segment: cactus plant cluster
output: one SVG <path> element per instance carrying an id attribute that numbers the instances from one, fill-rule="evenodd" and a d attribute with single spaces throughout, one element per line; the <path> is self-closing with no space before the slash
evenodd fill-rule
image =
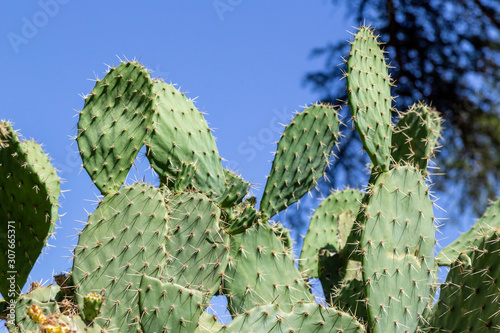
<path id="1" fill-rule="evenodd" d="M 26 294 L 9 295 L 9 284 L 0 284 L 2 313 L 11 332 L 410 332 L 479 332 L 500 330 L 500 214 L 500 200 L 493 204 L 475 226 L 435 257 L 435 223 L 427 166 L 439 143 L 441 120 L 437 111 L 420 102 L 400 114 L 399 123 L 392 124 L 391 78 L 375 32 L 363 25 L 354 36 L 345 74 L 353 121 L 371 161 L 371 176 L 364 192 L 354 189 L 336 191 L 323 201 L 312 217 L 297 267 L 288 230 L 271 219 L 318 185 L 339 138 L 339 108 L 315 103 L 296 115 L 285 129 L 279 143 L 259 207 L 249 192 L 251 185 L 232 171 L 224 169 L 210 128 L 192 101 L 170 84 L 151 78 L 149 72 L 136 61 L 125 61 L 97 81 L 79 116 L 77 142 L 85 170 L 104 197 L 79 234 L 70 274 L 56 276 L 57 285 L 35 286 Z M 17 267 L 8 268 L 9 241 L 1 241 L 0 272 L 17 271 L 16 290 L 21 290 L 57 219 L 59 179 L 39 145 L 31 141 L 21 142 L 9 123 L 0 123 L 0 167 L 4 171 L 0 180 L 1 237 L 8 239 L 8 221 L 14 221 L 19 230 L 15 246 Z M 139 151 L 145 146 L 149 162 L 160 178 L 159 188 L 142 182 L 124 186 L 124 181 Z M 232 320 L 224 325 L 206 311 L 214 295 L 226 296 Z M 327 304 L 316 304 L 308 279 L 320 278 Z M 437 267 L 451 266 L 445 284 L 436 285 Z M 441 289 L 437 302 L 435 291 Z"/>

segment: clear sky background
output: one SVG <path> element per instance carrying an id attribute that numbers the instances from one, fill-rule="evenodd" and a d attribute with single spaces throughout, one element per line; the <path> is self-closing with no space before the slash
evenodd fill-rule
<path id="1" fill-rule="evenodd" d="M 225 166 L 241 173 L 246 180 L 256 185 L 253 192 L 259 199 L 271 166 L 276 141 L 280 136 L 282 128 L 279 124 L 288 123 L 294 111 L 301 110 L 300 106 L 316 101 L 320 97 L 302 84 L 307 71 L 323 68 L 323 61 L 310 59 L 311 50 L 326 43 L 349 39 L 352 26 L 359 24 L 346 19 L 344 8 L 333 6 L 328 0 L 283 0 L 275 1 L 253 0 L 182 1 L 164 0 L 135 1 L 17 0 L 2 2 L 0 14 L 0 62 L 3 66 L 0 78 L 0 118 L 12 121 L 25 137 L 44 144 L 45 150 L 51 156 L 63 179 L 59 227 L 56 237 L 49 242 L 51 246 L 37 263 L 29 280 L 52 281 L 52 274 L 71 269 L 70 251 L 78 241 L 74 235 L 84 227 L 79 221 L 86 220 L 87 213 L 94 210 L 98 192 L 81 166 L 76 144 L 70 138 L 76 134 L 77 112 L 84 106 L 80 94 L 90 94 L 95 76 L 102 78 L 108 65 L 119 64 L 119 58 L 136 58 L 153 72 L 152 77 L 160 76 L 179 85 L 192 98 L 197 97 L 197 107 L 209 114 L 205 117 L 215 130 L 220 155 L 226 160 Z M 454 239 L 474 221 L 468 220 L 463 227 L 443 228 L 444 245 Z M 140 162 L 128 181 L 145 176 L 153 181 L 147 163 Z"/>

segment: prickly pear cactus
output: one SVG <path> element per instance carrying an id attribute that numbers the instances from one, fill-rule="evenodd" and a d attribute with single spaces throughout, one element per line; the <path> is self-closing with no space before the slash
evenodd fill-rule
<path id="1" fill-rule="evenodd" d="M 9 292 L 10 282 L 15 286 L 15 291 L 20 291 L 26 282 L 33 266 L 53 232 L 58 216 L 58 200 L 60 192 L 60 180 L 48 157 L 43 151 L 40 145 L 33 141 L 20 141 L 18 135 L 13 129 L 10 123 L 3 121 L 0 125 L 0 186 L 0 292 L 6 298 L 12 298 Z M 7 279 L 15 275 L 15 281 Z"/>
<path id="2" fill-rule="evenodd" d="M 259 206 L 255 197 L 247 198 L 251 185 L 241 177 L 224 169 L 208 123 L 190 100 L 172 85 L 150 79 L 148 71 L 137 62 L 125 62 L 110 70 L 86 99 L 78 124 L 77 140 L 84 166 L 104 197 L 80 234 L 70 274 L 56 276 L 57 285 L 37 289 L 16 297 L 15 317 L 10 329 L 14 332 L 191 332 L 202 333 L 229 332 L 431 332 L 494 331 L 499 329 L 499 201 L 492 205 L 472 229 L 442 251 L 436 262 L 433 257 L 435 244 L 432 202 L 426 178 L 428 163 L 437 146 L 441 124 L 438 112 L 421 103 L 413 105 L 393 128 L 391 79 L 374 30 L 362 26 L 353 39 L 346 75 L 350 107 L 354 123 L 372 163 L 371 177 L 364 193 L 349 189 L 331 194 L 314 213 L 298 264 L 294 258 L 289 230 L 269 219 L 295 202 L 318 184 L 340 136 L 337 109 L 317 103 L 300 112 L 284 130 Z M 58 178 L 40 147 L 33 142 L 21 142 L 9 124 L 0 122 L 0 168 L 6 176 L 0 179 L 0 208 L 3 217 L 0 228 L 0 274 L 9 270 L 9 220 L 18 228 L 15 244 L 21 256 L 16 258 L 17 288 L 21 289 L 57 218 Z M 124 179 L 143 144 L 147 149 L 147 156 L 160 181 L 160 188 L 142 183 L 123 186 Z M 231 322 L 219 320 L 210 313 L 210 298 L 215 295 L 227 298 Z M 438 264 L 452 266 L 446 281 L 441 287 L 439 302 L 432 308 Z M 308 284 L 310 278 L 320 278 L 326 305 L 317 304 Z M 6 318 L 10 302 L 0 299 L 0 318 Z M 7 284 L 0 281 L 0 290 L 5 298 Z"/>

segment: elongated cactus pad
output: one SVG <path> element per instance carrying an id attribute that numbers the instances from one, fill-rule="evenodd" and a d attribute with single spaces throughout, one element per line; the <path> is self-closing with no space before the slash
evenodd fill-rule
<path id="1" fill-rule="evenodd" d="M 269 177 L 266 184 L 260 206 L 260 212 L 269 218 L 296 202 L 305 194 L 315 187 L 322 176 L 332 154 L 332 150 L 337 141 L 339 134 L 339 123 L 337 110 L 330 106 L 324 105 L 313 105 L 300 112 L 286 128 L 279 142 Z"/>
<path id="2" fill-rule="evenodd" d="M 40 145 L 33 141 L 26 141 L 20 142 L 18 136 L 9 123 L 0 121 L 0 171 L 1 175 L 0 180 L 0 291 L 7 300 L 11 281 L 15 284 L 15 292 L 20 292 L 27 280 L 30 272 L 48 239 L 52 235 L 58 216 L 58 200 L 60 192 L 60 180 L 48 157 L 43 151 Z M 11 276 L 15 276 L 15 281 L 8 280 Z"/>
<path id="3" fill-rule="evenodd" d="M 261 333 L 280 332 L 307 332 L 324 333 L 339 332 L 346 333 L 358 332 L 360 333 L 365 332 L 363 325 L 346 313 L 340 312 L 332 308 L 326 308 L 314 303 L 298 303 L 293 306 L 290 312 L 286 311 L 280 306 L 276 304 L 269 304 L 255 307 L 235 317 L 231 323 L 223 328 L 220 332 L 229 332 L 233 333 L 246 332 L 257 332 Z"/>
<path id="4" fill-rule="evenodd" d="M 76 288 L 76 298 L 80 308 L 84 308 L 84 296 L 90 293 L 96 293 L 104 296 L 99 317 L 95 320 L 97 324 L 112 331 L 137 332 L 140 314 L 138 306 L 139 288 L 142 274 L 159 277 L 165 273 L 165 265 L 167 261 L 166 244 L 167 231 L 166 222 L 166 204 L 160 190 L 145 184 L 136 184 L 122 188 L 119 192 L 106 196 L 94 213 L 90 216 L 87 224 L 80 235 L 78 244 L 74 251 L 73 278 Z"/>
<path id="5" fill-rule="evenodd" d="M 478 244 L 476 248 L 470 252 L 470 257 L 466 254 L 460 254 L 452 266 L 445 283 L 441 285 L 440 298 L 433 310 L 432 317 L 427 329 L 432 332 L 484 332 L 497 331 L 500 327 L 500 234 L 499 229 L 492 229 Z"/>
<path id="6" fill-rule="evenodd" d="M 139 307 L 141 310 L 141 327 L 143 332 L 159 333 L 164 332 L 194 332 L 198 324 L 198 319 L 201 315 L 203 311 L 203 296 L 201 292 L 192 289 L 188 289 L 173 283 L 163 283 L 159 280 L 148 276 L 143 276 L 139 291 Z"/>
<path id="7" fill-rule="evenodd" d="M 367 27 L 361 27 L 355 36 L 351 45 L 351 49 L 347 65 L 347 86 L 349 98 L 349 104 L 356 129 L 360 135 L 364 147 L 374 165 L 384 171 L 389 171 L 391 153 L 390 153 L 392 129 L 391 116 L 391 108 L 392 98 L 390 92 L 391 82 L 384 56 L 376 37 L 371 29 Z"/>
<path id="8" fill-rule="evenodd" d="M 116 191 L 120 188 L 144 142 L 152 123 L 153 111 L 152 81 L 147 70 L 138 63 L 134 62 L 124 62 L 115 68 L 111 68 L 103 79 L 97 82 L 91 94 L 86 97 L 84 107 L 79 115 L 77 141 L 84 168 L 103 195 Z"/>
<path id="9" fill-rule="evenodd" d="M 228 296 L 229 310 L 232 314 L 242 313 L 249 310 L 259 304 L 273 303 L 280 304 L 282 311 L 290 311 L 295 303 L 301 300 L 312 302 L 313 298 L 305 282 L 295 267 L 291 249 L 285 248 L 282 242 L 276 235 L 272 228 L 266 224 L 256 224 L 244 232 L 231 238 L 231 258 L 228 265 L 224 282 L 224 293 Z"/>
<path id="10" fill-rule="evenodd" d="M 361 200 L 363 195 L 359 190 L 347 189 L 346 190 L 334 192 L 324 200 L 316 210 L 311 219 L 302 250 L 299 261 L 299 270 L 304 274 L 312 278 L 318 277 L 318 260 L 321 249 L 328 249 L 335 252 L 340 252 L 340 227 L 344 233 L 345 224 L 339 224 L 338 218 L 340 214 L 347 213 L 355 218 L 359 209 Z M 344 236 L 344 242 L 348 238 Z"/>
<path id="11" fill-rule="evenodd" d="M 225 179 L 225 189 L 221 196 L 217 200 L 218 205 L 222 208 L 228 208 L 238 204 L 242 201 L 247 194 L 250 189 L 251 185 L 242 178 L 237 175 L 231 171 L 224 169 Z"/>
<path id="12" fill-rule="evenodd" d="M 449 266 L 456 260 L 460 253 L 464 253 L 469 254 L 482 242 L 484 238 L 493 233 L 495 229 L 500 229 L 500 199 L 499 199 L 489 207 L 483 215 L 471 228 L 452 243 L 440 251 L 436 258 L 436 262 L 441 266 Z"/>
<path id="13" fill-rule="evenodd" d="M 208 125 L 201 112 L 197 110 L 192 101 L 170 84 L 160 81 L 156 81 L 153 86 L 155 98 L 155 114 L 152 134 L 147 143 L 148 150 L 147 155 L 150 162 L 155 171 L 159 174 L 161 182 L 171 188 L 179 174 L 183 163 L 194 164 L 196 169 L 193 181 L 194 186 L 201 192 L 206 192 L 211 196 L 215 193 L 222 194 L 225 188 L 224 184 L 225 180 L 223 169 L 214 138 Z"/>
<path id="14" fill-rule="evenodd" d="M 393 132 L 392 141 L 393 146 L 392 157 L 395 163 L 406 162 L 418 167 L 426 176 L 428 162 L 434 155 L 440 134 L 442 120 L 435 108 L 431 108 L 423 103 L 417 103 L 410 107 L 407 112 L 400 115 L 401 118 L 395 127 Z"/>
<path id="15" fill-rule="evenodd" d="M 434 262 L 433 257 L 435 228 L 433 222 L 432 204 L 425 181 L 419 170 L 409 166 L 395 166 L 395 169 L 372 176 L 372 182 L 366 192 L 357 221 L 362 232 L 358 252 L 362 258 L 363 278 L 368 305 L 369 324 L 374 332 L 414 332 L 420 322 L 429 297 L 429 286 L 433 282 Z"/>
<path id="16" fill-rule="evenodd" d="M 213 295 L 217 292 L 221 279 L 222 274 L 229 260 L 230 247 L 229 237 L 219 225 L 220 211 L 213 201 L 202 194 L 186 192 L 173 196 L 168 205 L 169 209 L 168 219 L 169 231 L 167 237 L 166 252 L 168 256 L 165 275 L 166 281 L 178 284 L 187 288 L 198 289 Z"/>

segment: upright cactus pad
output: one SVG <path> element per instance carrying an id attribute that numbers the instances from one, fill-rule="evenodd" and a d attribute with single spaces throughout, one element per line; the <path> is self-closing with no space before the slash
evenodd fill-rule
<path id="1" fill-rule="evenodd" d="M 496 229 L 500 229 L 500 199 L 499 199 L 488 208 L 481 218 L 466 232 L 453 242 L 439 252 L 436 258 L 436 262 L 441 266 L 450 266 L 457 258 L 462 253 L 469 254 L 482 242 L 484 238 L 493 233 Z"/>
<path id="2" fill-rule="evenodd" d="M 0 180 L 0 292 L 7 299 L 11 280 L 6 279 L 15 275 L 14 286 L 19 293 L 27 280 L 30 272 L 48 239 L 52 235 L 58 216 L 58 200 L 60 192 L 60 180 L 56 173 L 56 169 L 52 166 L 48 157 L 43 151 L 40 145 L 33 141 L 25 141 L 21 142 L 9 123 L 0 121 L 0 171 L 1 175 Z"/>
<path id="3" fill-rule="evenodd" d="M 210 129 L 201 112 L 197 110 L 192 101 L 172 85 L 157 80 L 154 84 L 155 106 L 155 114 L 152 134 L 147 143 L 148 152 L 147 156 L 153 168 L 159 175 L 161 181 L 169 187 L 173 186 L 181 170 L 181 166 L 186 163 L 195 165 L 196 167 L 193 183 L 197 190 L 208 193 L 211 197 L 214 193 L 221 195 L 224 191 L 225 177 L 215 142 Z"/>
<path id="4" fill-rule="evenodd" d="M 228 265 L 224 282 L 224 292 L 228 297 L 229 309 L 232 314 L 244 313 L 257 305 L 271 303 L 279 304 L 283 311 L 290 311 L 295 303 L 302 300 L 312 302 L 313 298 L 306 284 L 295 267 L 291 249 L 285 248 L 282 242 L 276 235 L 271 227 L 265 224 L 256 224 L 242 233 L 231 238 L 231 258 Z"/>
<path id="5" fill-rule="evenodd" d="M 145 184 L 135 184 L 105 197 L 96 210 L 89 218 L 88 222 L 81 234 L 74 254 L 73 279 L 77 289 L 76 296 L 79 305 L 82 310 L 85 304 L 84 296 L 90 293 L 96 293 L 104 296 L 99 316 L 95 320 L 98 325 L 111 331 L 136 332 L 138 328 L 140 312 L 138 306 L 139 289 L 142 273 L 160 278 L 165 272 L 165 265 L 167 260 L 166 243 L 167 232 L 166 223 L 166 205 L 160 190 Z"/>
<path id="6" fill-rule="evenodd" d="M 167 262 L 165 274 L 166 281 L 178 284 L 187 288 L 198 289 L 213 295 L 217 292 L 223 272 L 229 260 L 229 237 L 219 225 L 220 210 L 212 201 L 202 194 L 194 192 L 186 192 L 173 196 L 169 203 L 168 223 L 169 229 L 166 246 Z"/>
<path id="7" fill-rule="evenodd" d="M 363 278 L 368 306 L 369 324 L 373 332 L 414 332 L 423 319 L 422 314 L 427 304 L 429 293 L 429 287 L 433 280 L 434 262 L 433 258 L 434 244 L 434 231 L 432 204 L 425 181 L 419 170 L 409 166 L 396 166 L 395 169 L 373 176 L 373 181 L 367 190 L 357 220 L 358 228 L 362 230 L 358 252 L 362 258 Z"/>
<path id="8" fill-rule="evenodd" d="M 225 179 L 225 189 L 221 196 L 217 200 L 218 205 L 222 208 L 228 208 L 240 203 L 244 198 L 247 194 L 250 189 L 251 185 L 243 179 L 231 171 L 224 169 Z"/>
<path id="9" fill-rule="evenodd" d="M 389 171 L 391 152 L 390 153 L 392 129 L 391 114 L 392 97 L 390 93 L 391 81 L 383 53 L 379 46 L 379 43 L 371 28 L 361 26 L 351 45 L 351 49 L 347 65 L 347 86 L 349 98 L 349 104 L 355 126 L 361 138 L 364 147 L 374 165 L 384 171 Z"/>
<path id="10" fill-rule="evenodd" d="M 416 166 L 426 175 L 428 162 L 434 155 L 438 142 L 440 136 L 442 120 L 436 110 L 422 103 L 416 103 L 405 113 L 401 114 L 401 118 L 395 127 L 392 139 L 393 148 L 392 157 L 395 163 L 406 162 Z"/>
<path id="11" fill-rule="evenodd" d="M 143 276 L 139 291 L 139 307 L 141 310 L 141 327 L 143 332 L 159 333 L 164 332 L 194 332 L 198 324 L 198 319 L 201 315 L 203 311 L 203 296 L 201 292 L 192 289 L 188 289 L 173 283 L 163 283 L 159 280 L 148 276 Z"/>
<path id="12" fill-rule="evenodd" d="M 318 260 L 321 249 L 329 249 L 339 253 L 340 249 L 340 229 L 342 226 L 338 221 L 340 214 L 347 213 L 351 216 L 356 216 L 359 209 L 361 200 L 363 195 L 359 190 L 347 189 L 346 190 L 334 192 L 324 200 L 316 210 L 311 219 L 302 250 L 299 261 L 299 270 L 305 275 L 313 278 L 318 276 Z M 344 237 L 344 242 L 348 237 Z"/>
<path id="13" fill-rule="evenodd" d="M 332 150 L 337 141 L 339 134 L 339 126 L 338 113 L 333 107 L 325 105 L 313 105 L 300 112 L 286 128 L 279 142 L 269 177 L 266 184 L 260 206 L 260 210 L 265 217 L 269 218 L 296 202 L 305 194 L 315 187 L 322 176 L 332 154 Z"/>
<path id="14" fill-rule="evenodd" d="M 462 253 L 452 265 L 445 283 L 441 285 L 440 297 L 434 308 L 430 323 L 427 329 L 432 332 L 491 332 L 500 330 L 500 234 L 499 229 L 492 229 L 490 233 L 480 241 L 475 249 L 471 251 L 470 256 Z"/>
<path id="15" fill-rule="evenodd" d="M 261 333 L 282 332 L 302 332 L 329 333 L 333 332 L 352 333 L 354 332 L 359 333 L 365 332 L 363 325 L 347 314 L 338 311 L 332 308 L 325 308 L 317 304 L 311 303 L 296 303 L 290 312 L 286 311 L 277 304 L 269 304 L 255 307 L 235 317 L 231 323 L 223 328 L 220 332 L 236 333 L 245 332 L 257 332 Z"/>
<path id="16" fill-rule="evenodd" d="M 80 118 L 78 122 L 78 134 L 76 138 L 85 169 L 103 195 L 116 191 L 120 188 L 145 140 L 152 123 L 153 111 L 152 82 L 147 70 L 138 63 L 134 62 L 124 62 L 115 68 L 111 68 L 102 80 L 98 80 L 91 94 L 86 97 L 84 107 L 80 114 Z"/>

